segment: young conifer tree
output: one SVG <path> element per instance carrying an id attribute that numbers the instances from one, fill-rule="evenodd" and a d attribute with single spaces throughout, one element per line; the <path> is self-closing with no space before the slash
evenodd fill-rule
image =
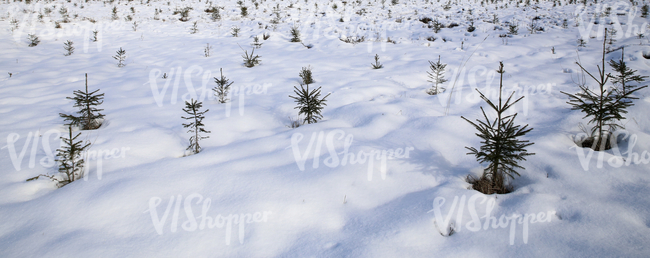
<path id="1" fill-rule="evenodd" d="M 621 59 L 618 61 L 613 60 L 613 59 L 609 61 L 609 64 L 616 73 L 616 74 L 612 76 L 612 82 L 616 87 L 617 94 L 621 96 L 621 101 L 631 106 L 632 99 L 639 99 L 635 97 L 629 95 L 641 89 L 648 87 L 647 85 L 642 86 L 636 85 L 631 85 L 631 83 L 635 82 L 639 83 L 644 81 L 649 76 L 644 76 L 636 74 L 637 70 L 634 70 L 627 66 L 626 62 L 624 60 L 624 48 L 622 48 Z"/>
<path id="2" fill-rule="evenodd" d="M 190 128 L 187 132 L 195 134 L 189 138 L 190 144 L 186 150 L 191 150 L 195 154 L 199 153 L 201 149 L 199 142 L 200 140 L 209 138 L 209 136 L 201 136 L 200 133 L 210 133 L 210 131 L 206 131 L 202 122 L 204 118 L 204 114 L 210 110 L 200 111 L 202 106 L 202 102 L 198 102 L 195 100 L 191 99 L 190 102 L 185 101 L 186 107 L 182 109 L 190 116 L 181 118 L 191 121 L 189 122 L 191 123 L 183 124 L 184 128 Z"/>
<path id="3" fill-rule="evenodd" d="M 430 79 L 429 82 L 433 83 L 433 87 L 426 92 L 430 95 L 435 95 L 445 90 L 444 88 L 438 86 L 448 81 L 444 78 L 445 74 L 445 69 L 447 65 L 440 62 L 440 55 L 438 61 L 435 63 L 429 61 L 431 71 L 427 73 Z"/>
<path id="4" fill-rule="evenodd" d="M 66 98 L 75 101 L 74 107 L 80 108 L 76 113 L 80 116 L 69 115 L 61 113 L 59 114 L 67 123 L 64 125 L 73 126 L 77 126 L 82 130 L 93 130 L 98 128 L 102 125 L 100 119 L 103 119 L 104 115 L 100 113 L 103 109 L 96 108 L 103 103 L 103 99 L 104 93 L 98 95 L 97 93 L 100 89 L 88 93 L 88 88 L 87 73 L 86 76 L 86 86 L 85 91 L 78 90 L 74 92 L 75 97 L 68 97 Z"/>
<path id="5" fill-rule="evenodd" d="M 81 140 L 77 141 L 76 140 L 82 133 L 78 133 L 73 137 L 71 125 L 69 128 L 69 138 L 61 137 L 61 139 L 65 145 L 60 149 L 57 150 L 57 156 L 59 164 L 59 168 L 58 171 L 63 174 L 63 179 L 58 181 L 60 187 L 64 186 L 78 179 L 83 177 L 83 169 L 84 165 L 83 152 L 91 145 L 88 142 L 84 143 Z"/>
<path id="6" fill-rule="evenodd" d="M 73 42 L 69 40 L 64 43 L 64 49 L 68 52 L 63 55 L 65 56 L 69 56 L 73 54 L 75 49 L 73 46 Z"/>
<path id="7" fill-rule="evenodd" d="M 72 131 L 72 127 L 68 125 L 69 133 L 69 138 L 61 137 L 62 143 L 66 145 L 57 150 L 56 159 L 59 164 L 58 172 L 61 174 L 61 179 L 56 175 L 41 174 L 35 177 L 27 179 L 26 181 L 36 180 L 42 176 L 50 179 L 56 182 L 59 188 L 64 186 L 84 176 L 84 154 L 87 148 L 91 145 L 90 143 L 76 140 L 82 133 L 77 133 L 77 135 L 73 136 Z"/>
<path id="8" fill-rule="evenodd" d="M 514 175 L 520 175 L 515 169 L 525 169 L 517 163 L 526 159 L 525 157 L 535 153 L 528 153 L 525 148 L 533 144 L 526 140 L 517 139 L 534 129 L 527 126 L 522 126 L 513 124 L 517 114 L 509 115 L 505 115 L 505 111 L 514 105 L 524 97 L 512 101 L 513 91 L 504 103 L 502 96 L 504 70 L 502 61 L 497 71 L 500 75 L 499 96 L 498 103 L 494 103 L 477 89 L 480 96 L 496 113 L 496 117 L 492 120 L 489 119 L 482 107 L 481 108 L 485 121 L 479 120 L 475 123 L 461 116 L 465 120 L 474 126 L 478 131 L 477 135 L 482 139 L 482 145 L 479 150 L 473 147 L 465 147 L 470 151 L 467 155 L 474 155 L 480 163 L 489 163 L 480 179 L 468 175 L 468 182 L 472 184 L 474 189 L 486 194 L 501 194 L 510 192 L 511 188 L 507 182 L 508 178 L 514 179 Z"/>
<path id="9" fill-rule="evenodd" d="M 225 103 L 229 100 L 227 97 L 230 87 L 234 82 L 230 82 L 227 78 L 223 76 L 222 68 L 220 68 L 220 72 L 221 74 L 220 78 L 214 77 L 215 83 L 217 83 L 217 86 L 212 89 L 220 104 L 221 103 Z"/>
<path id="10" fill-rule="evenodd" d="M 301 71 L 299 72 L 299 76 L 302 80 L 302 83 L 307 85 L 309 84 L 313 84 L 314 82 L 312 75 L 311 67 L 309 66 L 307 67 L 302 67 Z"/>
<path id="11" fill-rule="evenodd" d="M 118 65 L 116 66 L 120 67 L 120 68 L 125 66 L 124 62 L 126 58 L 126 51 L 121 48 L 120 49 L 116 51 L 116 55 L 112 57 L 118 61 Z"/>
<path id="12" fill-rule="evenodd" d="M 636 98 L 631 95 L 635 92 L 648 86 L 640 86 L 630 85 L 631 82 L 640 82 L 644 80 L 646 76 L 635 75 L 636 71 L 628 68 L 623 59 L 618 62 L 611 60 L 609 64 L 619 75 L 605 74 L 605 59 L 607 35 L 607 30 L 606 28 L 603 44 L 601 64 L 597 66 L 598 73 L 594 75 L 582 66 L 581 62 L 576 62 L 583 72 L 593 79 L 599 87 L 595 90 L 590 89 L 584 81 L 578 84 L 580 92 L 573 94 L 561 92 L 569 97 L 568 104 L 572 106 L 571 110 L 579 110 L 586 114 L 583 118 L 591 118 L 587 123 L 595 124 L 590 131 L 591 136 L 588 141 L 582 143 L 583 147 L 589 145 L 592 149 L 600 151 L 608 149 L 612 147 L 611 141 L 617 140 L 608 138 L 616 129 L 623 128 L 618 122 L 626 117 L 622 116 L 627 113 L 627 108 L 633 105 L 632 100 Z M 615 86 L 612 90 L 606 87 L 607 82 L 611 77 Z"/>
<path id="13" fill-rule="evenodd" d="M 298 97 L 288 96 L 294 99 L 298 106 L 294 108 L 299 110 L 299 115 L 305 115 L 303 122 L 308 124 L 315 123 L 322 118 L 321 112 L 324 106 L 326 106 L 326 98 L 332 93 L 329 93 L 321 99 L 320 97 L 321 91 L 321 87 L 311 91 L 309 89 L 309 84 L 305 89 L 304 84 L 300 84 L 301 90 L 294 86 L 294 91 Z"/>

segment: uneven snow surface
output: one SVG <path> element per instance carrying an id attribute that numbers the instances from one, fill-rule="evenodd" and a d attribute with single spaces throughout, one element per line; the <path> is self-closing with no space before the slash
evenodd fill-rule
<path id="1" fill-rule="evenodd" d="M 641 75 L 650 75 L 650 42 L 644 35 L 648 24 L 640 10 L 644 3 L 588 1 L 587 6 L 560 1 L 500 2 L 461 1 L 444 8 L 445 1 L 367 1 L 288 0 L 242 1 L 249 14 L 243 18 L 237 1 L 34 1 L 30 4 L 4 1 L 0 5 L 0 239 L 0 257 L 650 257 L 650 88 L 637 92 L 635 105 L 628 110 L 618 146 L 602 153 L 576 147 L 574 140 L 588 124 L 582 113 L 571 109 L 563 92 L 577 93 L 581 75 L 577 60 L 595 74 L 601 58 L 604 28 L 618 30 L 605 61 L 620 59 L 624 45 L 624 61 Z M 465 178 L 468 174 L 481 175 L 483 167 L 464 147 L 481 145 L 475 129 L 460 116 L 473 120 L 482 118 L 481 107 L 494 116 L 474 88 L 496 99 L 499 87 L 498 61 L 504 63 L 503 94 L 515 91 L 515 97 L 526 96 L 511 109 L 518 112 L 515 122 L 535 128 L 523 138 L 535 143 L 513 182 L 514 192 L 503 195 L 484 195 L 471 189 Z M 92 142 L 86 177 L 60 188 L 47 178 L 25 181 L 40 174 L 57 175 L 53 154 L 68 131 L 58 113 L 75 113 L 72 91 L 84 89 L 87 72 L 89 90 L 102 89 L 105 120 L 100 129 L 81 132 L 80 138 Z M 319 123 L 290 128 L 291 121 L 299 118 L 292 92 L 300 82 L 299 71 L 308 65 L 323 96 L 331 92 Z M 201 141 L 202 152 L 189 156 L 184 101 L 193 98 L 202 101 L 209 138 Z M 439 58 L 446 66 L 444 93 L 427 95 L 429 62 Z M 227 104 L 218 103 L 211 89 L 222 67 L 224 76 L 234 82 Z M 259 66 L 245 68 L 241 55 L 251 51 L 254 36 L 264 45 L 253 53 L 261 58 Z M 426 17 L 458 26 L 435 31 L 419 20 Z M 113 57 L 119 48 L 126 50 L 126 66 L 119 68 Z M 205 10 L 220 5 L 221 19 L 214 21 Z M 302 44 L 291 42 L 290 28 L 299 28 Z M 173 11 L 192 6 L 186 23 Z M 65 57 L 64 42 L 74 41 L 75 53 Z M 37 46 L 29 47 L 28 34 L 35 34 L 41 41 Z M 383 69 L 372 69 L 371 64 L 378 53 Z M 510 24 L 518 24 L 518 34 L 507 36 Z M 353 45 L 342 40 L 364 38 L 363 42 Z M 63 22 L 62 6 L 66 8 L 69 22 Z M 529 32 L 531 22 L 544 29 Z M 230 34 L 234 26 L 240 28 L 237 38 Z M 586 41 L 586 47 L 577 47 L 579 37 Z M 117 21 L 111 18 L 113 7 L 117 7 Z M 206 43 L 211 46 L 210 57 L 205 56 Z M 587 86 L 597 86 L 587 74 Z M 476 30 L 467 33 L 472 19 Z M 190 33 L 195 21 L 198 32 Z M 97 30 L 97 42 L 90 40 Z"/>

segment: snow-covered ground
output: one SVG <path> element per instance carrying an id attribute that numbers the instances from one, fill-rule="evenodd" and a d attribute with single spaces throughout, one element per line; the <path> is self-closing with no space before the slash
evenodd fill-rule
<path id="1" fill-rule="evenodd" d="M 650 118 L 650 89 L 640 90 L 624 122 L 626 129 L 618 148 L 599 153 L 576 147 L 572 138 L 580 134 L 583 114 L 571 110 L 562 91 L 577 93 L 578 59 L 593 73 L 601 57 L 603 27 L 619 31 L 611 49 L 625 46 L 625 62 L 643 76 L 650 72 L 650 41 L 637 33 L 646 33 L 647 19 L 640 17 L 641 2 L 634 7 L 628 2 L 605 1 L 612 14 L 592 18 L 605 10 L 601 2 L 575 5 L 564 1 L 531 3 L 461 1 L 444 10 L 445 1 L 348 1 L 257 1 L 243 1 L 249 15 L 242 17 L 236 0 L 220 1 L 145 1 L 95 2 L 61 1 L 3 2 L 0 6 L 0 140 L 0 190 L 0 256 L 5 257 L 576 257 L 644 257 L 650 255 Z M 481 175 L 482 167 L 464 147 L 481 145 L 473 127 L 461 118 L 478 119 L 485 106 L 474 89 L 497 96 L 499 60 L 505 64 L 504 90 L 526 97 L 513 108 L 519 113 L 516 121 L 534 128 L 525 138 L 535 143 L 527 149 L 536 154 L 520 164 L 526 168 L 513 182 L 516 191 L 505 195 L 484 195 L 468 188 L 467 174 Z M 25 182 L 29 178 L 58 171 L 52 158 L 66 129 L 58 113 L 73 113 L 72 92 L 83 88 L 87 72 L 89 89 L 105 93 L 103 126 L 97 130 L 81 131 L 81 137 L 93 143 L 90 151 L 101 157 L 87 160 L 88 176 L 59 189 L 48 179 Z M 300 83 L 299 70 L 310 65 L 316 87 L 322 87 L 323 94 L 331 93 L 320 122 L 290 129 L 291 120 L 297 118 L 292 88 Z M 201 141 L 202 152 L 186 157 L 189 135 L 182 126 L 184 101 L 192 98 L 203 101 L 210 138 Z M 427 95 L 429 62 L 439 58 L 447 65 L 445 91 L 435 96 Z M 225 76 L 234 82 L 229 103 L 219 104 L 210 91 L 221 67 Z M 243 65 L 243 50 L 250 51 L 255 35 L 264 44 L 254 53 L 261 56 L 261 64 L 250 69 Z M 460 25 L 435 32 L 419 20 L 426 17 Z M 119 68 L 113 56 L 119 48 L 126 50 L 126 67 Z M 221 20 L 213 21 L 204 9 L 220 5 Z M 290 42 L 290 27 L 299 27 L 303 44 Z M 172 12 L 192 6 L 186 23 Z M 77 49 L 68 57 L 62 47 L 69 39 Z M 54 27 L 66 7 L 70 22 Z M 29 48 L 28 33 L 38 36 L 41 43 Z M 605 59 L 621 59 L 621 49 L 607 54 Z M 512 23 L 518 24 L 518 35 L 506 36 Z M 365 37 L 360 44 L 345 43 L 341 39 Z M 370 67 L 378 53 L 383 69 Z M 542 30 L 531 33 L 528 29 L 532 19 Z M 209 58 L 203 53 L 207 43 L 212 47 Z M 471 17 L 477 30 L 467 32 Z M 111 18 L 113 7 L 117 7 L 118 21 Z M 233 26 L 240 28 L 238 37 L 231 36 Z M 576 46 L 582 36 L 587 47 Z M 97 30 L 98 42 L 89 40 Z M 190 32 L 195 21 L 199 32 Z M 456 231 L 447 236 L 449 225 Z"/>

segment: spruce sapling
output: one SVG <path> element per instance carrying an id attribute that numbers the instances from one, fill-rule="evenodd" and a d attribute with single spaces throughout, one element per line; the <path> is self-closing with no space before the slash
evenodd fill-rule
<path id="1" fill-rule="evenodd" d="M 127 64 L 124 64 L 124 62 L 126 58 L 126 52 L 121 47 L 117 52 L 116 50 L 116 55 L 112 57 L 117 60 L 118 60 L 118 67 L 123 67 Z"/>
<path id="2" fill-rule="evenodd" d="M 187 132 L 195 134 L 189 138 L 190 144 L 186 150 L 191 150 L 195 154 L 199 153 L 201 149 L 199 142 L 200 140 L 209 138 L 209 136 L 202 136 L 198 133 L 210 133 L 210 131 L 206 131 L 203 127 L 205 125 L 201 122 L 204 118 L 204 114 L 210 110 L 208 108 L 204 111 L 199 111 L 202 106 L 202 102 L 198 102 L 195 100 L 191 99 L 189 103 L 188 101 L 185 102 L 186 106 L 183 110 L 185 112 L 190 116 L 181 118 L 191 121 L 187 124 L 183 124 L 184 128 L 190 128 Z"/>
<path id="3" fill-rule="evenodd" d="M 69 56 L 73 54 L 74 52 L 73 42 L 69 40 L 67 40 L 64 44 L 64 49 L 68 52 L 63 55 L 65 56 Z"/>
<path id="4" fill-rule="evenodd" d="M 69 138 L 61 137 L 62 143 L 66 145 L 58 149 L 56 155 L 59 166 L 58 171 L 62 177 L 61 179 L 54 175 L 41 174 L 35 177 L 27 179 L 26 181 L 31 181 L 40 178 L 41 176 L 49 178 L 53 181 L 57 182 L 57 187 L 62 187 L 84 176 L 84 172 L 83 170 L 85 161 L 83 157 L 86 150 L 91 144 L 87 142 L 77 141 L 76 140 L 82 133 L 77 133 L 74 137 L 72 134 L 72 129 L 69 125 Z"/>
<path id="5" fill-rule="evenodd" d="M 621 101 L 627 104 L 628 102 L 631 106 L 632 99 L 639 99 L 629 95 L 641 89 L 648 87 L 647 85 L 642 86 L 636 85 L 631 85 L 628 83 L 635 82 L 643 82 L 649 76 L 644 76 L 636 74 L 637 70 L 634 70 L 628 67 L 624 60 L 624 48 L 622 48 L 621 59 L 618 61 L 613 60 L 613 59 L 609 61 L 609 64 L 612 68 L 618 74 L 611 76 L 612 82 L 616 86 L 617 95 L 621 96 Z"/>
<path id="6" fill-rule="evenodd" d="M 118 11 L 116 6 L 114 6 L 112 10 L 112 14 L 111 19 L 114 20 L 118 20 L 119 18 L 118 14 L 117 16 Z"/>
<path id="7" fill-rule="evenodd" d="M 236 26 L 235 26 L 231 28 L 232 32 L 231 30 L 231 35 L 234 37 L 238 37 L 238 34 L 240 30 L 240 28 Z"/>
<path id="8" fill-rule="evenodd" d="M 249 68 L 251 68 L 259 64 L 261 60 L 259 58 L 261 57 L 258 55 L 254 55 L 254 52 L 255 48 L 253 48 L 250 55 L 248 54 L 246 50 L 243 50 L 246 52 L 242 56 L 244 60 L 244 65 Z"/>
<path id="9" fill-rule="evenodd" d="M 605 29 L 605 38 L 603 42 L 601 64 L 597 66 L 598 73 L 594 75 L 585 69 L 580 62 L 575 62 L 581 69 L 583 73 L 585 73 L 595 81 L 598 87 L 595 91 L 588 88 L 585 82 L 578 83 L 580 92 L 573 94 L 561 92 L 569 97 L 568 104 L 572 106 L 571 110 L 579 110 L 586 114 L 583 118 L 591 117 L 588 123 L 595 124 L 590 131 L 590 137 L 580 144 L 584 147 L 590 147 L 595 150 L 602 151 L 611 148 L 612 144 L 608 140 L 612 132 L 619 128 L 624 128 L 616 122 L 626 118 L 622 115 L 627 113 L 627 107 L 632 105 L 631 100 L 635 99 L 631 94 L 647 86 L 631 86 L 627 83 L 634 81 L 639 82 L 646 77 L 638 77 L 634 75 L 635 71 L 628 68 L 623 59 L 619 62 L 610 62 L 610 64 L 620 75 L 614 76 L 605 73 L 605 56 L 607 36 L 607 29 Z M 620 88 L 609 89 L 605 86 L 610 78 L 614 79 L 616 84 L 621 84 Z M 612 138 L 612 142 L 616 140 Z"/>
<path id="10" fill-rule="evenodd" d="M 332 93 L 329 93 L 321 99 L 320 97 L 321 91 L 321 87 L 311 91 L 310 92 L 308 84 L 306 89 L 303 84 L 300 84 L 301 90 L 294 86 L 294 91 L 297 96 L 295 97 L 290 95 L 289 97 L 294 98 L 298 106 L 294 108 L 299 110 L 299 115 L 305 114 L 304 123 L 310 124 L 315 123 L 322 118 L 321 112 L 324 106 L 326 106 L 326 98 Z"/>
<path id="11" fill-rule="evenodd" d="M 190 34 L 195 34 L 199 31 L 198 28 L 198 21 L 195 21 L 190 29 Z"/>
<path id="12" fill-rule="evenodd" d="M 94 42 L 97 42 L 98 41 L 98 37 L 96 36 L 98 36 L 98 32 L 97 30 L 93 30 L 92 33 L 93 33 L 93 37 L 90 39 Z"/>
<path id="13" fill-rule="evenodd" d="M 441 63 L 439 55 L 439 60 L 435 63 L 429 61 L 431 71 L 428 71 L 427 73 L 430 79 L 429 82 L 434 83 L 431 89 L 427 90 L 428 95 L 435 95 L 445 90 L 444 88 L 438 86 L 448 81 L 444 78 L 445 72 L 446 64 Z"/>
<path id="14" fill-rule="evenodd" d="M 90 92 L 88 90 L 87 73 L 86 76 L 86 84 L 85 91 L 78 90 L 73 92 L 76 97 L 68 97 L 66 98 L 75 101 L 74 107 L 80 108 L 76 113 L 80 116 L 69 115 L 61 113 L 59 114 L 67 123 L 64 125 L 73 126 L 77 126 L 82 130 L 93 130 L 99 128 L 102 123 L 98 120 L 103 119 L 104 115 L 98 112 L 104 110 L 96 108 L 96 107 L 102 104 L 104 93 L 98 94 L 97 93 L 100 89 Z"/>
<path id="15" fill-rule="evenodd" d="M 505 111 L 514 105 L 523 98 L 523 96 L 511 102 L 514 93 L 513 91 L 504 103 L 502 98 L 503 82 L 503 64 L 501 61 L 497 71 L 500 75 L 499 95 L 499 99 L 498 103 L 493 103 L 482 93 L 477 89 L 480 97 L 496 112 L 497 116 L 492 122 L 487 116 L 484 109 L 480 107 L 485 120 L 483 121 L 477 119 L 475 123 L 462 116 L 461 117 L 475 127 L 478 131 L 477 135 L 483 140 L 480 150 L 473 147 L 465 147 L 470 151 L 467 155 L 474 155 L 480 163 L 488 163 L 488 165 L 484 170 L 483 175 L 479 178 L 475 178 L 471 175 L 467 177 L 468 182 L 472 184 L 474 189 L 485 194 L 501 194 L 510 192 L 511 188 L 507 182 L 508 178 L 514 179 L 514 175 L 520 175 L 515 169 L 525 169 L 517 163 L 526 159 L 525 157 L 535 153 L 528 153 L 525 148 L 533 144 L 526 140 L 519 140 L 518 138 L 533 130 L 526 125 L 522 127 L 513 123 L 517 114 L 505 116 Z"/>
<path id="16" fill-rule="evenodd" d="M 230 87 L 234 82 L 230 82 L 227 78 L 223 76 L 222 68 L 220 68 L 220 72 L 221 74 L 220 78 L 214 77 L 215 83 L 217 83 L 217 86 L 216 86 L 212 89 L 220 104 L 221 103 L 225 103 L 229 100 L 227 97 Z"/>
<path id="17" fill-rule="evenodd" d="M 60 137 L 65 146 L 57 150 L 57 154 L 59 165 L 58 171 L 63 174 L 64 178 L 58 182 L 60 187 L 64 186 L 78 179 L 83 177 L 83 168 L 84 164 L 83 153 L 90 144 L 91 143 L 82 143 L 82 140 L 74 142 L 82 133 L 77 133 L 73 138 L 72 133 L 72 129 L 69 125 L 69 138 Z"/>
<path id="18" fill-rule="evenodd" d="M 302 83 L 307 85 L 315 83 L 314 82 L 314 80 L 312 78 L 312 74 L 311 67 L 307 66 L 309 67 L 302 67 L 301 71 L 300 71 L 299 75 L 302 80 Z"/>
<path id="19" fill-rule="evenodd" d="M 300 32 L 298 27 L 297 26 L 293 26 L 292 28 L 291 26 L 290 32 L 292 36 L 290 42 L 301 42 L 300 37 Z"/>
<path id="20" fill-rule="evenodd" d="M 204 49 L 204 55 L 205 57 L 209 57 L 212 49 L 212 46 L 209 45 L 209 43 L 206 43 L 206 47 Z"/>
<path id="21" fill-rule="evenodd" d="M 248 14 L 247 7 L 245 6 L 241 6 L 240 9 L 242 17 L 246 17 Z"/>
<path id="22" fill-rule="evenodd" d="M 255 36 L 254 39 L 253 43 L 251 43 L 251 47 L 252 46 L 257 49 L 261 48 L 261 47 L 263 43 L 262 44 L 259 40 L 259 37 Z"/>
<path id="23" fill-rule="evenodd" d="M 379 57 L 377 53 L 374 58 L 375 59 L 375 63 L 373 64 L 372 62 L 371 64 L 374 70 L 375 69 L 379 69 L 383 68 L 383 63 L 382 65 L 379 61 Z"/>
<path id="24" fill-rule="evenodd" d="M 38 45 L 40 42 L 39 38 L 33 34 L 29 34 L 28 37 L 28 39 L 30 42 L 28 46 L 30 47 L 34 47 Z"/>

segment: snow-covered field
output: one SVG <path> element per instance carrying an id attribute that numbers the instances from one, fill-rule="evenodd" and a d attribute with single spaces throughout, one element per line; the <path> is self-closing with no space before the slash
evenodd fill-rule
<path id="1" fill-rule="evenodd" d="M 586 6 L 566 2 L 452 2 L 446 11 L 446 1 L 336 1 L 319 0 L 242 2 L 249 14 L 243 18 L 237 0 L 220 1 L 143 1 L 97 2 L 61 1 L 3 2 L 0 6 L 0 167 L 0 257 L 503 257 L 646 257 L 650 255 L 650 117 L 650 89 L 641 90 L 628 114 L 618 147 L 600 153 L 576 147 L 573 140 L 587 121 L 579 111 L 571 110 L 564 92 L 577 93 L 578 59 L 593 73 L 600 62 L 604 27 L 618 30 L 610 50 L 625 46 L 625 62 L 643 76 L 650 72 L 650 42 L 645 36 L 648 20 L 639 16 L 644 2 L 588 2 Z M 524 138 L 535 143 L 527 149 L 536 154 L 520 164 L 526 168 L 512 183 L 516 191 L 503 195 L 484 195 L 468 188 L 467 174 L 481 175 L 483 166 L 464 147 L 481 145 L 474 128 L 460 117 L 481 118 L 481 102 L 474 88 L 497 98 L 499 60 L 505 64 L 504 90 L 526 98 L 513 107 L 518 114 L 516 122 L 535 128 Z M 67 130 L 59 113 L 73 113 L 72 91 L 83 89 L 86 72 L 89 89 L 104 92 L 104 124 L 98 130 L 82 131 L 80 137 L 92 142 L 88 176 L 61 188 L 46 178 L 25 182 L 30 177 L 58 172 L 53 156 Z M 292 89 L 300 83 L 299 71 L 310 65 L 316 87 L 322 87 L 323 94 L 331 93 L 320 122 L 290 129 L 291 120 L 298 119 Z M 202 152 L 191 156 L 186 150 L 190 135 L 184 127 L 184 101 L 192 98 L 203 101 L 209 138 L 201 141 Z M 429 62 L 439 60 L 447 64 L 445 92 L 434 96 L 427 94 Z M 234 82 L 229 103 L 219 104 L 210 90 L 222 67 L 224 76 Z M 260 38 L 260 66 L 245 68 L 241 54 L 252 50 L 253 37 Z M 458 26 L 435 32 L 419 19 L 427 17 Z M 126 50 L 126 66 L 119 68 L 113 57 L 119 48 Z M 220 5 L 221 20 L 214 20 L 203 10 Z M 192 6 L 186 23 L 173 11 Z M 300 30 L 302 43 L 290 42 L 292 26 Z M 65 57 L 64 42 L 74 41 L 75 53 Z M 37 46 L 29 47 L 28 34 L 35 34 L 41 41 Z M 621 49 L 606 54 L 606 60 L 621 58 Z M 518 24 L 518 34 L 506 37 L 510 24 Z M 384 68 L 371 69 L 377 53 Z M 341 40 L 364 38 L 356 45 Z M 578 37 L 586 40 L 586 47 L 578 47 Z M 542 30 L 528 31 L 533 21 Z M 212 47 L 209 58 L 205 56 L 206 43 Z M 112 7 L 117 7 L 117 20 L 112 20 Z M 231 34 L 234 26 L 240 28 L 237 38 Z M 612 7 L 610 15 L 601 15 L 607 6 Z M 471 18 L 476 29 L 467 33 Z M 66 7 L 69 23 L 60 10 Z M 447 236 L 450 224 L 456 232 Z M 97 41 L 90 40 L 97 30 Z"/>

